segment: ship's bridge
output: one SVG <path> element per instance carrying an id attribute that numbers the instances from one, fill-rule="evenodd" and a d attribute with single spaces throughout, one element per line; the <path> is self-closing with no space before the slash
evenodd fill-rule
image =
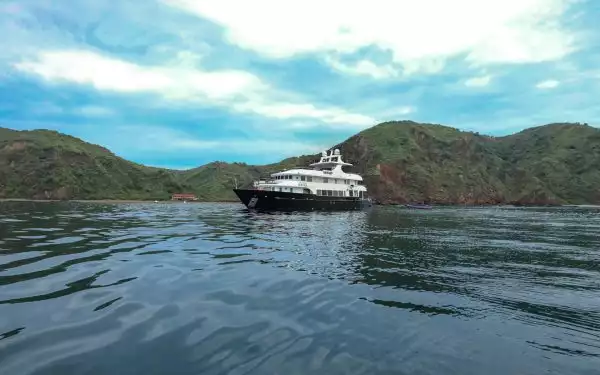
<path id="1" fill-rule="evenodd" d="M 344 162 L 339 149 L 334 150 L 329 152 L 323 151 L 319 162 L 313 163 L 309 166 L 318 169 L 340 169 L 345 166 L 351 167 L 352 164 Z"/>

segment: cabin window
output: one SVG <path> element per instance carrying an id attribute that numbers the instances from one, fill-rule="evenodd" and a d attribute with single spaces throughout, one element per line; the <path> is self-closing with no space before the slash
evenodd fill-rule
<path id="1" fill-rule="evenodd" d="M 307 176 L 306 178 L 307 182 L 312 182 L 313 180 L 312 176 Z"/>
<path id="2" fill-rule="evenodd" d="M 306 181 L 306 180 L 305 176 L 302 176 L 300 177 L 301 181 Z"/>
<path id="3" fill-rule="evenodd" d="M 335 184 L 338 184 L 338 180 L 336 178 L 334 181 Z"/>
<path id="4" fill-rule="evenodd" d="M 330 190 L 328 190 L 327 193 L 328 196 L 333 196 L 333 194 L 331 193 L 334 193 Z"/>
<path id="5" fill-rule="evenodd" d="M 321 190 L 317 189 L 316 193 L 317 195 L 321 195 Z"/>
<path id="6" fill-rule="evenodd" d="M 332 158 L 331 159 L 332 162 L 337 162 L 338 161 L 338 157 L 334 157 Z"/>
<path id="7" fill-rule="evenodd" d="M 324 183 L 328 183 L 329 181 L 329 179 L 328 178 L 324 178 L 323 181 Z"/>

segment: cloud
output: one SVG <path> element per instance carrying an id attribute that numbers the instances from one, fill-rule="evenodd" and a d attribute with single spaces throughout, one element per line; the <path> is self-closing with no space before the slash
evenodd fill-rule
<path id="1" fill-rule="evenodd" d="M 551 89 L 556 88 L 559 84 L 559 82 L 555 80 L 546 80 L 541 82 L 540 82 L 535 86 L 539 89 Z"/>
<path id="2" fill-rule="evenodd" d="M 21 7 L 16 3 L 7 2 L 7 3 L 0 4 L 0 14 L 5 13 L 3 14 L 13 15 L 17 15 L 22 13 L 23 11 Z"/>
<path id="3" fill-rule="evenodd" d="M 261 100 L 251 100 L 246 102 L 235 105 L 234 108 L 242 112 L 253 112 L 267 117 L 286 120 L 289 119 L 306 117 L 319 120 L 328 123 L 333 126 L 344 127 L 348 128 L 348 125 L 356 125 L 352 128 L 361 129 L 370 126 L 375 125 L 376 120 L 368 116 L 347 112 L 341 109 L 331 108 L 320 109 L 311 104 L 278 103 Z M 314 125 L 319 127 L 319 124 Z"/>
<path id="4" fill-rule="evenodd" d="M 395 77 L 399 75 L 398 69 L 390 65 L 385 65 L 379 66 L 368 60 L 361 60 L 353 64 L 347 64 L 339 60 L 332 57 L 326 57 L 325 62 L 334 69 L 345 74 L 356 75 L 365 75 L 377 79 L 381 79 Z"/>
<path id="5" fill-rule="evenodd" d="M 350 55 L 359 53 L 363 48 L 374 47 L 391 53 L 391 64 L 397 64 L 409 73 L 425 73 L 438 72 L 449 59 L 461 56 L 475 66 L 502 63 L 527 63 L 559 60 L 576 49 L 576 35 L 562 27 L 560 21 L 573 0 L 517 0 L 495 1 L 467 0 L 442 1 L 436 0 L 406 1 L 374 0 L 366 2 L 362 0 L 303 0 L 278 1 L 270 0 L 241 1 L 233 0 L 162 0 L 167 4 L 211 21 L 225 29 L 226 41 L 270 58 L 279 59 L 308 54 L 329 54 Z M 366 74 L 374 77 L 393 76 L 388 68 L 376 68 L 367 60 L 350 67 L 330 59 L 333 69 L 350 74 Z"/>
<path id="6" fill-rule="evenodd" d="M 296 103 L 280 99 L 292 95 L 274 89 L 253 74 L 238 70 L 220 70 L 210 71 L 184 66 L 145 66 L 101 55 L 94 52 L 77 50 L 56 50 L 40 52 L 35 59 L 28 59 L 15 64 L 15 68 L 23 72 L 37 75 L 50 82 L 66 82 L 84 85 L 90 85 L 99 90 L 123 93 L 151 93 L 159 95 L 168 100 L 207 104 L 228 108 L 239 112 L 256 114 L 277 119 L 308 118 L 334 125 L 343 125 L 361 128 L 376 123 L 374 118 L 335 107 L 320 107 L 307 103 Z"/>
<path id="7" fill-rule="evenodd" d="M 481 87 L 486 86 L 490 83 L 491 79 L 491 78 L 490 74 L 485 76 L 473 77 L 465 81 L 465 85 L 469 87 Z"/>
<path id="8" fill-rule="evenodd" d="M 86 117 L 108 117 L 117 114 L 110 108 L 97 105 L 72 106 L 64 107 L 56 104 L 50 101 L 41 101 L 39 102 L 35 102 L 29 105 L 28 112 L 36 115 L 43 116 L 68 115 L 76 115 Z"/>
<path id="9" fill-rule="evenodd" d="M 260 90 L 264 87 L 257 78 L 247 73 L 235 71 L 209 72 L 163 68 L 146 67 L 107 57 L 89 51 L 50 51 L 39 53 L 37 61 L 26 61 L 15 64 L 16 68 L 22 71 L 36 74 L 50 81 L 64 81 L 81 84 L 89 84 L 100 90 L 107 90 L 119 92 L 153 92 L 164 93 L 173 97 L 189 97 L 200 95 L 206 98 L 218 100 L 232 96 L 244 91 Z"/>
<path id="10" fill-rule="evenodd" d="M 114 115 L 116 113 L 112 109 L 105 107 L 93 105 L 84 106 L 73 109 L 73 113 L 81 115 L 85 117 L 106 117 Z"/>
<path id="11" fill-rule="evenodd" d="M 215 152 L 248 155 L 266 155 L 271 153 L 282 154 L 288 156 L 319 152 L 329 146 L 287 138 L 265 140 L 259 139 L 238 139 L 234 138 L 220 139 L 201 139 L 192 131 L 186 131 L 174 129 L 164 126 L 120 126 L 115 130 L 120 135 L 119 139 L 110 142 L 117 151 L 129 149 L 130 143 L 127 139 L 135 139 L 136 145 L 136 152 L 143 152 L 152 151 L 153 153 L 172 154 L 195 152 Z"/>

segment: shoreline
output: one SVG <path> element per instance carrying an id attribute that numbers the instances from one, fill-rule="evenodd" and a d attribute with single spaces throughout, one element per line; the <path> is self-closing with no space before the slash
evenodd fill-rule
<path id="1" fill-rule="evenodd" d="M 64 200 L 42 199 L 18 198 L 0 198 L 0 203 L 9 202 L 53 203 L 85 203 L 108 204 L 132 204 L 136 203 L 159 204 L 183 204 L 183 201 L 164 200 L 160 201 L 150 200 L 137 200 L 115 199 L 104 199 L 90 200 L 80 199 Z M 433 204 L 433 208 L 448 207 L 522 207 L 526 208 L 543 207 L 571 207 L 594 208 L 600 208 L 600 205 L 588 204 L 581 204 L 545 205 L 540 204 L 536 205 L 522 204 L 516 205 L 508 202 L 506 203 L 484 204 L 444 203 Z M 241 203 L 236 200 L 217 200 L 213 201 L 185 201 L 189 204 L 210 203 Z M 402 207 L 406 203 L 389 203 L 385 204 L 375 204 L 375 206 L 386 207 Z"/>
<path id="2" fill-rule="evenodd" d="M 0 203 L 7 202 L 12 202 L 57 203 L 115 203 L 113 204 L 122 203 L 167 203 L 172 204 L 183 203 L 183 201 L 173 200 L 157 200 L 159 201 L 151 200 L 131 200 L 109 199 L 86 200 L 82 199 L 61 200 L 45 199 L 14 198 L 0 198 Z M 214 201 L 185 201 L 188 203 L 236 203 L 239 201 L 231 200 L 218 200 Z"/>

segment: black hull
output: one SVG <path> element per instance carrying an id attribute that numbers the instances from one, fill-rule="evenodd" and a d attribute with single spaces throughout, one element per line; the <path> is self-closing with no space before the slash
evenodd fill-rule
<path id="1" fill-rule="evenodd" d="M 363 199 L 356 197 L 340 197 L 318 196 L 311 194 L 302 194 L 286 192 L 278 192 L 248 189 L 233 189 L 240 200 L 247 208 L 259 211 L 315 211 L 319 210 L 328 211 L 340 211 L 361 210 L 372 206 L 371 200 Z"/>

